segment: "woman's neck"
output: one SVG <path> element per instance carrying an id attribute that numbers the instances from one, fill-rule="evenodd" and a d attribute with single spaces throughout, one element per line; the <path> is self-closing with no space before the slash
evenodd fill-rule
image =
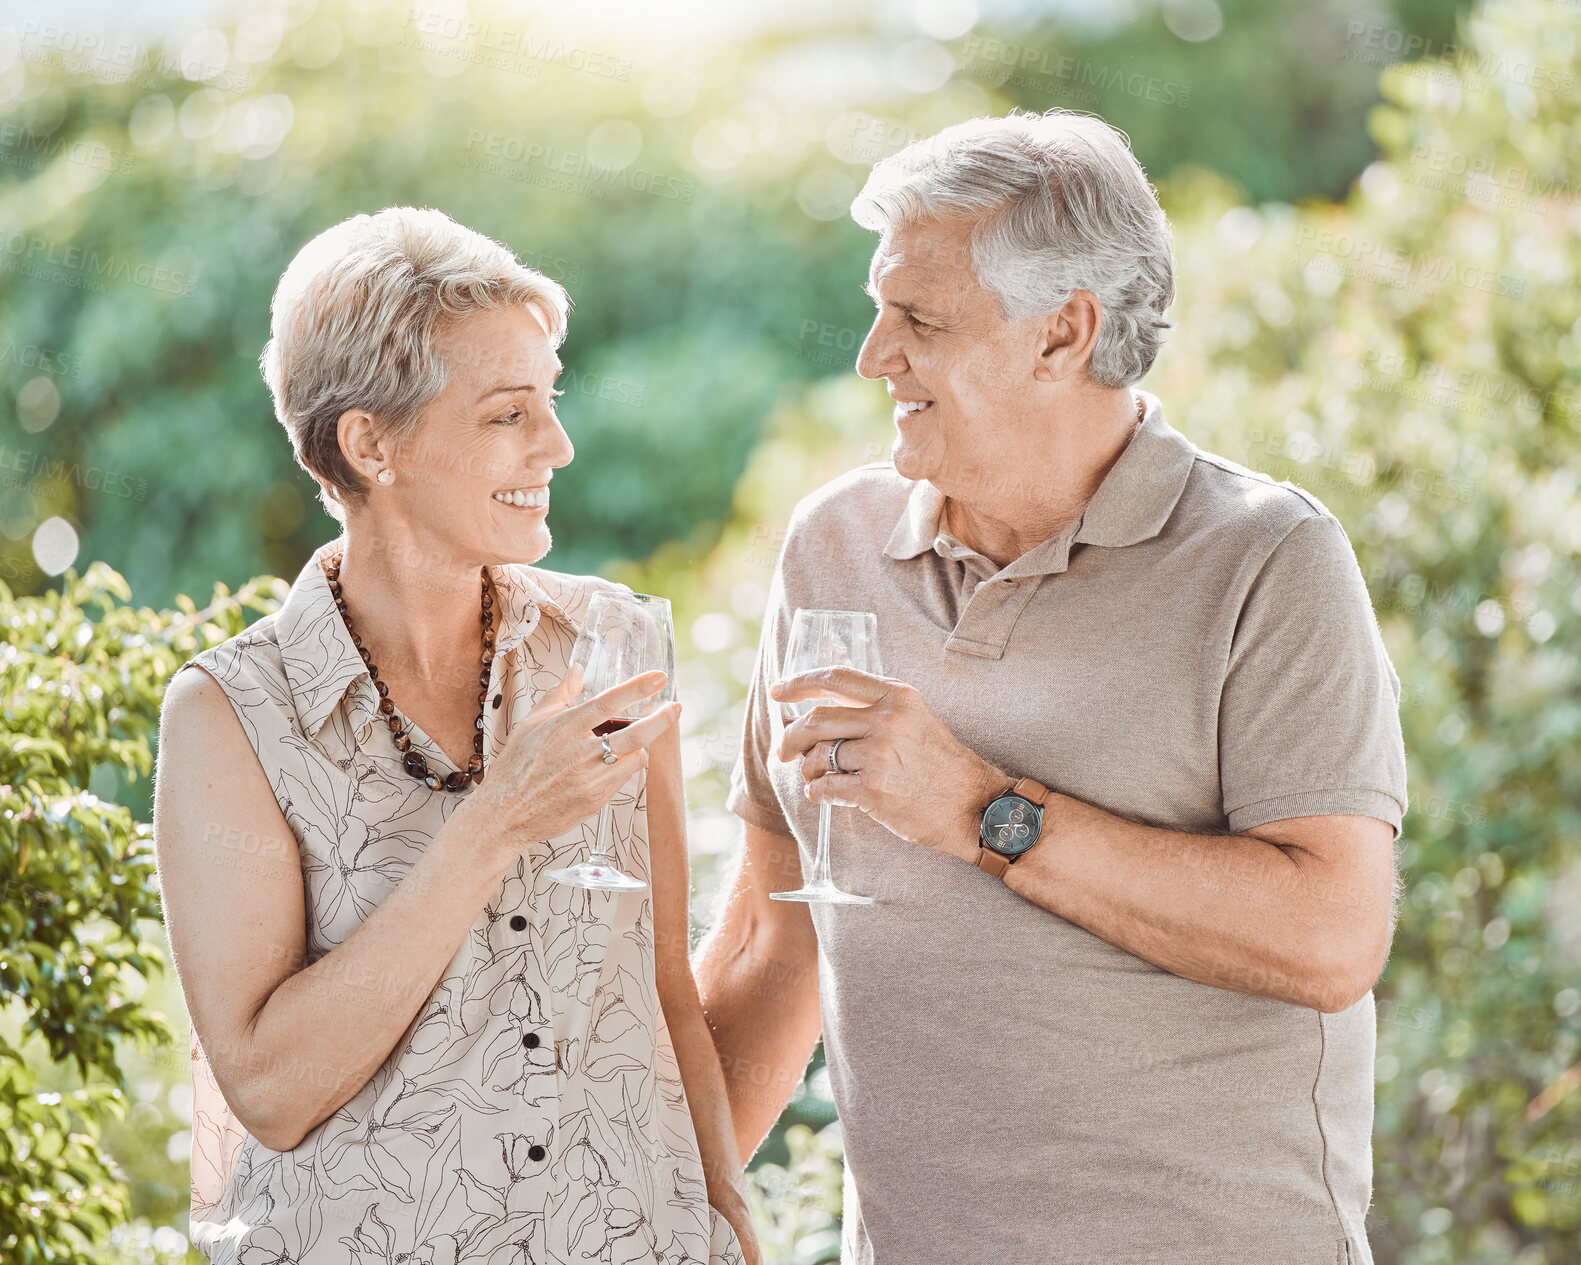
<path id="1" fill-rule="evenodd" d="M 339 581 L 357 633 L 381 673 L 443 687 L 464 682 L 475 688 L 481 653 L 481 564 L 472 559 L 452 556 L 430 544 L 419 547 L 415 542 L 398 543 L 386 536 L 343 532 Z"/>

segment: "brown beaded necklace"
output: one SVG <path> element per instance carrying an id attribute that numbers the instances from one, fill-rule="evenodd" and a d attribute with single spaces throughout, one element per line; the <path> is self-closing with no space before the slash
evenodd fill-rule
<path id="1" fill-rule="evenodd" d="M 379 679 L 378 671 L 360 637 L 355 631 L 338 581 L 343 552 L 338 552 L 325 563 L 325 571 L 335 604 L 380 696 L 379 711 L 385 718 L 397 750 L 403 753 L 403 768 L 411 776 L 423 782 L 430 789 L 456 792 L 483 780 L 483 755 L 484 705 L 487 699 L 490 665 L 494 656 L 493 595 L 487 569 L 482 567 L 482 602 L 483 648 L 478 717 L 475 723 L 474 748 L 466 769 L 452 772 L 444 776 L 430 770 L 422 752 L 411 749 L 410 733 L 403 730 L 385 682 Z"/>

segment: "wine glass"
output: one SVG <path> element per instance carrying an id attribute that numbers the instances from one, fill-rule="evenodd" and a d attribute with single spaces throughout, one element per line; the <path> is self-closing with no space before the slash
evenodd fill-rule
<path id="1" fill-rule="evenodd" d="M 868 612 L 796 609 L 780 681 L 817 668 L 847 666 L 876 675 L 882 674 L 877 639 L 876 615 Z M 819 834 L 812 875 L 799 890 L 770 892 L 771 899 L 812 903 L 873 905 L 875 898 L 846 892 L 833 882 L 830 865 L 830 841 L 832 804 L 820 803 Z M 798 719 L 820 703 L 835 702 L 830 699 L 816 699 L 782 704 Z"/>
<path id="2" fill-rule="evenodd" d="M 669 600 L 652 595 L 600 592 L 592 596 L 567 669 L 580 664 L 584 672 L 580 701 L 585 701 L 644 672 L 660 668 L 668 680 L 658 693 L 631 706 L 627 714 L 601 722 L 592 731 L 601 736 L 616 732 L 672 700 L 675 659 L 672 615 Z M 544 871 L 550 880 L 574 886 L 619 891 L 645 891 L 649 884 L 622 871 L 604 845 L 610 829 L 611 803 L 606 801 L 600 812 L 593 850 L 587 860 L 569 867 Z"/>

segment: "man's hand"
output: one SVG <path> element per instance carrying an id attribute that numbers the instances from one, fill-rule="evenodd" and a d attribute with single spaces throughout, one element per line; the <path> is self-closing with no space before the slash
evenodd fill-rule
<path id="1" fill-rule="evenodd" d="M 810 800 L 855 807 L 898 836 L 975 863 L 980 810 L 1014 781 L 957 740 L 912 685 L 842 666 L 803 673 L 771 687 L 770 696 L 781 703 L 828 700 L 786 727 L 776 754 L 786 763 L 800 758 Z M 837 755 L 844 774 L 832 773 L 827 756 L 832 741 L 846 738 Z"/>

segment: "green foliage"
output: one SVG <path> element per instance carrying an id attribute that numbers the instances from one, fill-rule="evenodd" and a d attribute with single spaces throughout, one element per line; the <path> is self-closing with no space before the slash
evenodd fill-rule
<path id="1" fill-rule="evenodd" d="M 133 608 L 125 579 L 101 562 L 81 577 L 68 570 L 59 590 L 20 600 L 0 583 L 0 906 L 0 1002 L 19 1028 L 14 1041 L 0 1037 L 0 1253 L 7 1262 L 86 1260 L 128 1213 L 123 1177 L 104 1152 L 98 1135 L 110 1120 L 125 1118 L 127 1087 L 119 1059 L 121 1042 L 142 1050 L 172 1041 L 162 1015 L 143 1006 L 134 995 L 165 963 L 160 946 L 145 938 L 143 925 L 161 917 L 150 829 L 112 799 L 118 776 L 147 778 L 163 685 L 181 661 L 245 628 L 248 612 L 272 610 L 278 582 L 264 581 L 233 596 L 220 587 L 204 612 L 184 598 L 177 612 Z M 66 1092 L 42 1090 L 25 1046 L 32 1042 L 56 1067 L 70 1062 L 82 1084 Z"/>
<path id="2" fill-rule="evenodd" d="M 1573 1260 L 1581 1218 L 1581 1097 L 1565 1074 L 1581 1057 L 1581 857 L 1575 844 L 1581 820 L 1581 503 L 1578 498 L 1581 272 L 1580 64 L 1573 22 L 1557 23 L 1548 4 L 1517 0 L 1486 8 L 1467 24 L 1456 56 L 1387 72 L 1372 128 L 1384 151 L 1343 208 L 1215 208 L 1207 190 L 1180 243 L 1183 300 L 1158 387 L 1199 443 L 1308 486 L 1348 525 L 1399 674 L 1412 806 L 1399 852 L 1407 887 L 1380 1001 L 1374 1208 L 1369 1224 L 1380 1260 L 1482 1262 Z"/>
<path id="3" fill-rule="evenodd" d="M 783 1142 L 789 1158 L 785 1165 L 759 1165 L 753 1171 L 749 1195 L 752 1213 L 765 1260 L 808 1265 L 839 1261 L 842 1170 L 840 1145 L 834 1129 L 815 1132 L 805 1124 L 797 1123 L 783 1129 Z"/>
<path id="4" fill-rule="evenodd" d="M 583 458 L 556 477 L 556 565 L 572 572 L 647 553 L 662 540 L 714 537 L 782 385 L 848 366 L 870 303 L 848 280 L 866 266 L 867 237 L 844 212 L 868 165 L 915 134 L 1016 103 L 1102 109 L 1127 130 L 1155 176 L 1182 164 L 1216 164 L 1260 197 L 1337 192 L 1370 153 L 1358 119 L 1375 95 L 1375 66 L 1311 59 L 1307 23 L 1343 33 L 1349 20 L 1402 26 L 1359 0 L 1339 0 L 1295 24 L 1279 8 L 1226 0 L 1226 28 L 1211 61 L 1146 5 L 1135 23 L 987 28 L 945 43 L 958 69 L 937 91 L 892 94 L 891 53 L 843 18 L 792 33 L 703 41 L 633 64 L 631 50 L 591 48 L 577 64 L 550 15 L 509 18 L 474 4 L 472 17 L 529 36 L 510 54 L 458 38 L 398 0 L 333 1 L 283 8 L 284 32 L 271 46 L 268 19 L 224 29 L 228 59 L 155 48 L 147 57 L 81 61 L 45 43 L 0 68 L 0 436 L 0 575 L 26 593 L 46 585 L 26 538 L 49 515 L 65 516 L 82 534 L 82 556 L 108 561 L 149 602 L 266 572 L 287 576 L 330 526 L 290 452 L 257 369 L 273 287 L 290 257 L 312 235 L 344 217 L 401 201 L 440 206 L 568 284 L 576 305 L 564 354 L 571 386 L 560 411 Z M 869 86 L 820 93 L 806 71 L 829 51 L 870 62 Z M 993 43 L 1038 56 L 1005 79 Z M 648 476 L 610 493 L 614 456 Z M 1418 0 L 1409 32 L 1450 6 L 1446 0 Z M 1168 105 L 1147 84 L 1189 88 Z"/>
<path id="5" fill-rule="evenodd" d="M 1175 3 L 1129 7 L 1092 5 L 1087 26 L 1060 16 L 1046 16 L 1024 29 L 972 34 L 952 43 L 965 74 L 985 85 L 993 85 L 1018 105 L 1041 111 L 1056 106 L 1097 113 L 1130 135 L 1137 155 L 1154 179 L 1191 166 L 1213 170 L 1235 182 L 1252 202 L 1342 197 L 1355 174 L 1372 156 L 1363 120 L 1376 101 L 1379 72 L 1385 65 L 1453 45 L 1455 16 L 1464 6 L 1443 0 L 1398 0 L 1387 7 L 1351 0 L 1306 4 L 1269 4 L 1259 0 L 1217 0 L 1216 6 Z M 1204 43 L 1215 9 L 1222 15 L 1222 27 Z"/>
<path id="6" fill-rule="evenodd" d="M 872 243 L 840 206 L 874 159 L 957 119 L 1018 104 L 1096 109 L 1129 132 L 1176 225 L 1179 291 L 1170 346 L 1146 384 L 1194 441 L 1318 494 L 1351 533 L 1400 677 L 1412 805 L 1398 850 L 1405 884 L 1393 954 L 1380 985 L 1374 1195 L 1369 1231 L 1379 1265 L 1552 1265 L 1575 1260 L 1581 1219 L 1581 545 L 1581 276 L 1581 64 L 1574 5 L 1505 0 L 1454 28 L 1438 0 L 1401 0 L 1398 19 L 1344 0 L 1300 10 L 1224 0 L 1222 36 L 1184 43 L 1166 28 L 1192 5 L 1143 6 L 1128 25 L 1032 24 L 948 40 L 957 69 L 939 88 L 792 107 L 760 89 L 816 39 L 849 53 L 870 36 L 852 24 L 692 49 L 614 80 L 543 62 L 540 74 L 460 69 L 417 41 L 405 8 L 330 4 L 296 9 L 279 49 L 212 83 L 153 66 L 129 84 L 39 61 L 0 72 L 4 119 L 49 142 L 48 162 L 0 171 L 0 210 L 27 241 L 195 275 L 188 295 L 110 277 L 98 293 L 65 261 L 3 277 L 0 323 L 56 356 L 50 369 L 0 355 L 0 447 L 48 460 L 0 488 L 0 573 L 23 592 L 45 586 L 24 539 L 46 514 L 63 514 L 142 593 L 169 594 L 268 571 L 290 575 L 328 529 L 275 424 L 256 367 L 272 284 L 298 244 L 340 216 L 400 201 L 441 205 L 568 283 L 574 298 L 564 412 L 579 458 L 556 479 L 554 567 L 603 570 L 676 603 L 699 930 L 726 882 L 737 826 L 721 809 L 769 576 L 792 504 L 821 482 L 888 451 L 884 393 L 846 373 L 872 309 L 859 289 Z M 158 693 L 181 658 L 236 631 L 277 581 L 217 599 L 209 614 L 134 611 L 106 568 L 35 601 L 0 600 L 6 728 L 0 743 L 3 991 L 44 1058 L 0 1049 L 0 1256 L 85 1258 L 84 1242 L 130 1211 L 103 1138 L 140 1186 L 172 1167 L 123 1093 L 134 1044 L 160 1038 L 159 1015 L 128 1002 L 160 959 L 137 925 L 157 913 L 140 810 Z M 818 1061 L 752 1171 L 768 1260 L 832 1256 L 840 1193 L 839 1138 Z M 518 140 L 577 154 L 634 126 L 638 157 L 555 186 L 546 163 L 502 156 Z M 292 125 L 276 148 L 205 125 L 218 109 L 289 100 Z M 92 184 L 68 158 L 84 140 L 131 159 Z M 38 1092 L 38 1064 L 72 1058 L 91 1085 Z M 169 1248 L 123 1232 L 114 1250 L 146 1262 Z M 988 38 L 1018 45 L 1014 74 L 993 72 Z M 58 421 L 23 391 L 43 376 L 59 394 Z M 164 1085 L 186 1080 L 180 1055 L 146 1067 Z M 650 109 L 661 75 L 692 104 Z M 1429 55 L 1378 73 L 1407 36 Z M 1185 105 L 1149 98 L 1152 81 L 1192 89 Z M 658 177 L 674 197 L 633 188 L 634 171 Z"/>

